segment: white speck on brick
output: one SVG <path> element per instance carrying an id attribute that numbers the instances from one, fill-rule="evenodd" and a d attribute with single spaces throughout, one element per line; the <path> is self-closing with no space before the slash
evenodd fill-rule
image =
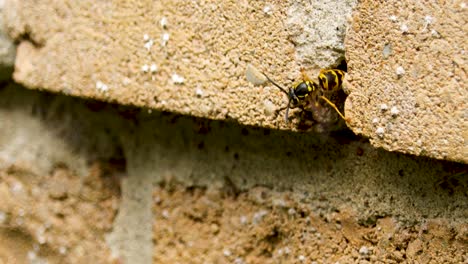
<path id="1" fill-rule="evenodd" d="M 19 193 L 19 192 L 23 191 L 23 187 L 22 183 L 18 182 L 14 182 L 11 187 L 11 189 L 10 187 L 11 192 L 15 193 Z"/>
<path id="2" fill-rule="evenodd" d="M 96 89 L 102 92 L 104 92 L 108 91 L 109 87 L 101 81 L 97 81 L 96 84 Z"/>
<path id="3" fill-rule="evenodd" d="M 153 45 L 154 45 L 154 41 L 151 39 L 147 41 L 144 45 L 144 47 L 148 50 L 146 51 L 150 51 Z"/>
<path id="4" fill-rule="evenodd" d="M 464 2 L 460 4 L 460 8 L 465 9 L 466 7 L 466 2 L 465 4 Z"/>
<path id="5" fill-rule="evenodd" d="M 264 216 L 268 214 L 268 211 L 264 210 L 260 210 L 260 211 L 255 213 L 253 216 L 252 222 L 255 224 L 257 224 L 262 220 Z"/>
<path id="6" fill-rule="evenodd" d="M 392 45 L 388 43 L 387 43 L 384 47 L 382 51 L 383 58 L 386 59 L 392 54 Z"/>
<path id="7" fill-rule="evenodd" d="M 246 80 L 255 85 L 263 84 L 263 83 L 267 82 L 267 79 L 264 74 L 251 64 L 248 64 L 246 70 Z"/>
<path id="8" fill-rule="evenodd" d="M 375 132 L 378 136 L 383 136 L 384 132 L 385 134 L 385 129 L 382 127 L 378 127 Z"/>
<path id="9" fill-rule="evenodd" d="M 6 213 L 2 211 L 0 211 L 0 224 L 2 224 L 6 221 L 7 217 Z"/>
<path id="10" fill-rule="evenodd" d="M 405 24 L 401 24 L 400 29 L 402 32 L 403 33 L 407 33 L 409 31 L 409 27 Z"/>
<path id="11" fill-rule="evenodd" d="M 159 204 L 161 201 L 161 200 L 160 196 L 156 196 L 154 199 L 154 203 L 155 203 Z"/>
<path id="12" fill-rule="evenodd" d="M 169 41 L 170 37 L 169 33 L 164 33 L 161 38 L 161 46 L 164 46 L 162 47 L 166 46 L 168 41 Z"/>
<path id="13" fill-rule="evenodd" d="M 429 24 L 433 23 L 434 20 L 433 17 L 427 15 L 426 17 L 425 15 L 424 22 L 425 20 L 424 27 L 422 30 L 423 33 L 427 28 Z"/>
<path id="14" fill-rule="evenodd" d="M 196 96 L 198 97 L 202 97 L 204 93 L 203 94 L 203 90 L 199 88 L 198 87 L 195 91 Z"/>
<path id="15" fill-rule="evenodd" d="M 246 216 L 241 216 L 240 219 L 240 223 L 243 225 L 245 225 L 247 222 L 248 221 Z"/>
<path id="16" fill-rule="evenodd" d="M 433 17 L 429 16 L 425 16 L 424 21 L 425 19 L 426 24 L 430 24 L 434 21 Z"/>
<path id="17" fill-rule="evenodd" d="M 236 258 L 234 261 L 235 264 L 244 264 L 245 263 L 242 258 Z"/>
<path id="18" fill-rule="evenodd" d="M 362 246 L 359 250 L 359 253 L 362 255 L 367 255 L 369 254 L 369 250 L 366 246 Z"/>
<path id="19" fill-rule="evenodd" d="M 396 74 L 399 76 L 403 76 L 401 75 L 405 74 L 405 71 L 403 67 L 402 66 L 398 66 L 396 69 Z"/>
<path id="20" fill-rule="evenodd" d="M 438 32 L 436 30 L 432 29 L 431 31 L 431 35 L 434 37 L 439 37 L 440 36 Z"/>
<path id="21" fill-rule="evenodd" d="M 263 8 L 263 12 L 268 15 L 271 15 L 272 13 L 272 9 L 271 5 L 267 5 Z"/>
<path id="22" fill-rule="evenodd" d="M 380 110 L 385 111 L 388 109 L 387 103 L 386 105 L 385 103 L 380 105 Z"/>
<path id="23" fill-rule="evenodd" d="M 400 112 L 396 106 L 393 106 L 390 111 L 391 115 L 393 116 L 397 116 L 399 113 Z"/>
<path id="24" fill-rule="evenodd" d="M 274 199 L 272 202 L 274 206 L 282 207 L 286 207 L 287 204 L 285 200 L 281 198 L 277 199 Z"/>
<path id="25" fill-rule="evenodd" d="M 168 21 L 166 17 L 162 17 L 164 18 L 161 18 L 160 23 L 160 25 L 164 30 L 167 26 Z"/>
<path id="26" fill-rule="evenodd" d="M 97 81 L 95 87 L 97 88 L 95 89 L 101 90 L 101 89 L 103 85 L 104 84 L 100 81 Z"/>
<path id="27" fill-rule="evenodd" d="M 290 251 L 289 247 L 286 247 L 278 249 L 278 255 L 283 255 L 283 254 L 287 255 L 290 254 L 291 250 Z"/>
<path id="28" fill-rule="evenodd" d="M 27 254 L 27 258 L 31 261 L 32 261 L 36 260 L 37 256 L 35 252 L 33 251 L 28 251 Z"/>
<path id="29" fill-rule="evenodd" d="M 290 215 L 294 215 L 296 212 L 294 208 L 290 208 L 289 210 L 288 208 L 288 214 Z"/>
<path id="30" fill-rule="evenodd" d="M 397 17 L 394 15 L 392 15 L 388 18 L 393 22 L 397 21 Z"/>
<path id="31" fill-rule="evenodd" d="M 227 257 L 231 256 L 231 254 L 232 254 L 230 250 L 226 249 L 223 251 L 223 255 Z"/>
<path id="32" fill-rule="evenodd" d="M 64 246 L 60 246 L 59 248 L 59 252 L 61 255 L 65 255 L 67 251 L 67 248 Z"/>
<path id="33" fill-rule="evenodd" d="M 150 67 L 150 71 L 153 73 L 157 72 L 158 68 L 156 64 L 153 63 Z"/>
<path id="34" fill-rule="evenodd" d="M 150 38 L 148 34 L 144 34 L 143 39 L 145 40 L 143 41 L 148 41 Z"/>
<path id="35" fill-rule="evenodd" d="M 130 84 L 131 80 L 127 77 L 126 76 L 123 80 L 123 84 L 126 86 Z"/>
<path id="36" fill-rule="evenodd" d="M 185 79 L 181 76 L 175 73 L 174 73 L 171 78 L 173 83 L 176 84 L 183 84 L 185 81 Z"/>
<path id="37" fill-rule="evenodd" d="M 43 234 L 39 234 L 38 236 L 37 234 L 37 239 L 38 243 L 42 245 L 46 243 L 46 238 Z"/>
<path id="38" fill-rule="evenodd" d="M 142 66 L 141 69 L 143 72 L 148 72 L 149 70 L 149 66 L 146 64 Z"/>
<path id="39" fill-rule="evenodd" d="M 305 256 L 301 255 L 298 257 L 299 261 L 303 262 L 301 261 L 305 261 Z"/>
<path id="40" fill-rule="evenodd" d="M 380 119 L 376 117 L 372 119 L 372 123 L 375 124 L 379 122 L 380 120 Z"/>
<path id="41" fill-rule="evenodd" d="M 167 219 L 168 217 L 169 219 L 169 214 L 168 210 L 163 210 L 162 212 L 162 216 Z"/>
<path id="42" fill-rule="evenodd" d="M 272 116 L 275 112 L 275 107 L 276 109 L 275 105 L 270 101 L 271 100 L 265 99 L 263 103 L 264 105 L 264 109 L 265 115 L 270 116 Z"/>

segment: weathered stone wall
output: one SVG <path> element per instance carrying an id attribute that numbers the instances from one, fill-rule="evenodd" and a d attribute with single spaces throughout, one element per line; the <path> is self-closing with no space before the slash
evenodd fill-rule
<path id="1" fill-rule="evenodd" d="M 468 161 L 466 105 L 468 94 L 464 81 L 466 77 L 466 40 L 467 9 L 462 2 L 418 4 L 411 1 L 398 3 L 363 1 L 352 11 L 356 1 L 279 1 L 270 3 L 255 1 L 192 2 L 182 1 L 115 1 L 111 3 L 99 1 L 28 1 L 12 0 L 6 2 L 5 12 L 6 29 L 10 36 L 19 42 L 14 79 L 30 88 L 36 88 L 73 95 L 214 119 L 232 119 L 242 124 L 296 130 L 301 128 L 295 123 L 286 124 L 281 115 L 274 115 L 274 111 L 286 103 L 276 88 L 255 87 L 246 81 L 245 71 L 248 64 L 253 64 L 279 82 L 289 84 L 299 77 L 299 68 L 303 67 L 313 77 L 320 68 L 336 67 L 345 56 L 344 40 L 347 27 L 346 54 L 350 68 L 346 90 L 352 96 L 347 100 L 346 113 L 350 119 L 348 126 L 355 132 L 370 138 L 372 145 L 394 151 L 464 162 Z"/>
<path id="2" fill-rule="evenodd" d="M 405 262 L 461 263 L 467 261 L 468 225 L 468 169 L 466 163 L 466 89 L 462 81 L 466 79 L 465 28 L 466 7 L 461 2 L 443 6 L 349 1 L 275 1 L 270 3 L 255 1 L 159 1 L 42 1 L 8 0 L 3 13 L 9 38 L 0 48 L 7 56 L 0 57 L 7 80 L 0 89 L 0 263 L 207 263 L 283 263 L 306 262 L 326 263 Z M 347 124 L 352 130 L 327 131 L 328 125 L 323 125 L 320 133 L 297 133 L 300 109 L 291 110 L 291 123 L 286 125 L 282 114 L 277 116 L 270 114 L 285 104 L 280 92 L 270 85 L 254 86 L 245 80 L 246 65 L 251 63 L 281 83 L 290 83 L 299 77 L 299 68 L 304 66 L 310 75 L 319 69 L 340 64 L 346 53 L 349 69 L 345 90 L 349 93 L 345 111 L 350 120 Z M 19 85 L 9 80 L 15 54 L 11 38 L 19 44 L 13 78 Z M 58 92 L 64 95 L 28 90 L 24 88 Z M 446 38 L 447 32 L 460 33 L 452 38 Z M 424 56 L 434 58 L 422 64 Z M 418 157 L 387 150 L 425 156 Z M 69 95 L 94 99 L 74 98 Z"/>

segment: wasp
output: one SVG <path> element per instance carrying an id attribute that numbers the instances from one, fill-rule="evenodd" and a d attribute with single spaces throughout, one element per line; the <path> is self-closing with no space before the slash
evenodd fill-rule
<path id="1" fill-rule="evenodd" d="M 339 110 L 336 105 L 323 95 L 333 92 L 335 92 L 341 89 L 345 73 L 344 71 L 337 69 L 322 69 L 319 74 L 317 83 L 311 80 L 306 74 L 304 69 L 301 69 L 302 79 L 292 85 L 292 87 L 288 90 L 278 84 L 271 79 L 264 73 L 263 74 L 267 79 L 271 83 L 282 91 L 288 98 L 288 103 L 286 107 L 279 110 L 280 111 L 286 109 L 285 116 L 285 122 L 288 123 L 289 115 L 289 109 L 299 106 L 308 97 L 312 97 L 316 105 L 318 104 L 318 99 L 322 99 L 336 111 L 342 119 L 349 121 Z"/>

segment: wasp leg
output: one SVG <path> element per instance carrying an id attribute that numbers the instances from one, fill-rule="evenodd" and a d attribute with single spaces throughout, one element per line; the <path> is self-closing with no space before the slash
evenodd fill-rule
<path id="1" fill-rule="evenodd" d="M 285 106 L 283 107 L 277 108 L 274 112 L 274 114 L 272 118 L 272 120 L 275 120 L 277 118 L 281 111 L 285 110 L 286 108 L 287 110 L 287 106 Z"/>
<path id="2" fill-rule="evenodd" d="M 335 104 L 325 97 L 326 96 L 321 95 L 320 98 L 324 100 L 326 102 L 333 108 L 335 109 L 338 114 L 339 114 L 341 118 L 347 122 L 349 122 L 349 118 L 346 118 L 339 110 L 336 106 Z"/>
<path id="3" fill-rule="evenodd" d="M 305 68 L 302 68 L 300 69 L 302 78 L 303 81 L 307 81 L 312 82 L 312 81 L 308 76 L 305 70 Z"/>
<path id="4" fill-rule="evenodd" d="M 289 122 L 289 110 L 293 108 L 295 108 L 291 106 L 291 101 L 288 101 L 288 105 L 283 107 L 281 107 L 275 110 L 275 114 L 273 119 L 276 119 L 281 111 L 286 110 L 285 115 L 285 123 L 288 124 Z"/>

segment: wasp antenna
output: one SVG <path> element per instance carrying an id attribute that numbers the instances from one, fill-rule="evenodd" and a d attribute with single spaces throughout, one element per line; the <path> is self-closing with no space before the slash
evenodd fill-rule
<path id="1" fill-rule="evenodd" d="M 291 99 L 289 99 L 285 114 L 285 123 L 288 124 L 288 119 L 289 111 L 290 107 Z"/>
<path id="2" fill-rule="evenodd" d="M 266 77 L 269 82 L 270 82 L 278 88 L 288 96 L 289 96 L 289 94 L 286 89 L 282 87 L 276 83 L 271 79 L 264 73 L 262 71 L 262 74 Z"/>

